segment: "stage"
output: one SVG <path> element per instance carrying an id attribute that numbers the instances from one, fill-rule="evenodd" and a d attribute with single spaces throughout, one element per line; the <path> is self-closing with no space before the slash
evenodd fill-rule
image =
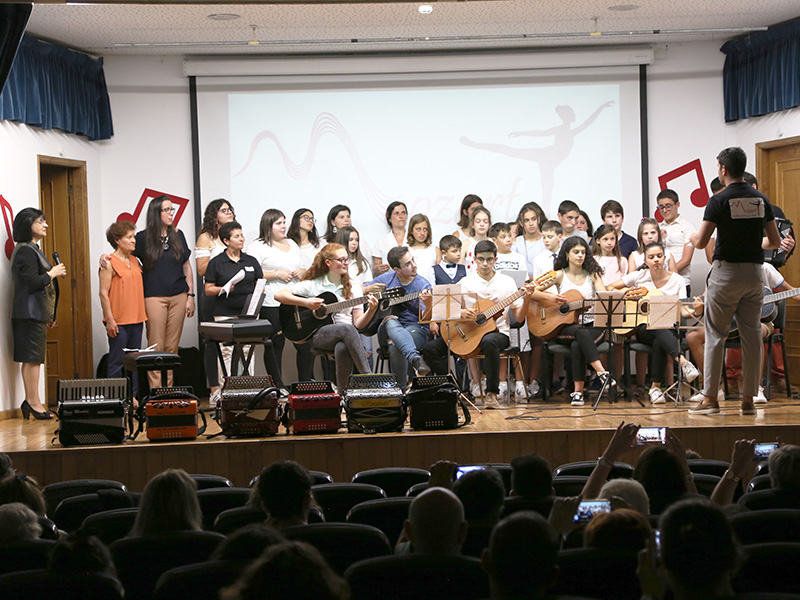
<path id="1" fill-rule="evenodd" d="M 800 401 L 776 394 L 771 402 L 758 408 L 756 416 L 740 416 L 737 401 L 724 401 L 719 415 L 688 415 L 686 404 L 676 407 L 672 403 L 655 408 L 622 401 L 612 405 L 604 399 L 595 413 L 590 405 L 573 409 L 562 394 L 546 404 L 539 402 L 480 413 L 472 409 L 472 424 L 456 430 L 416 432 L 407 427 L 403 432 L 371 435 L 342 433 L 323 435 L 286 435 L 284 428 L 276 437 L 252 439 L 200 438 L 195 441 L 152 443 L 142 433 L 137 440 L 114 446 L 89 446 L 66 448 L 52 442 L 58 421 L 26 421 L 18 417 L 0 420 L 0 448 L 11 455 L 18 472 L 34 476 L 42 485 L 77 478 L 103 478 L 121 481 L 133 491 L 142 491 L 150 477 L 169 467 L 181 467 L 191 473 L 207 473 L 228 476 L 236 486 L 245 487 L 262 467 L 276 460 L 294 459 L 309 469 L 325 471 L 337 481 L 348 481 L 357 471 L 384 466 L 405 466 L 427 468 L 439 458 L 465 464 L 508 461 L 521 454 L 536 453 L 546 458 L 552 467 L 572 461 L 597 459 L 620 421 L 632 421 L 645 426 L 668 426 L 675 429 L 687 448 L 697 451 L 703 457 L 729 461 L 733 442 L 743 438 L 790 443 L 800 443 Z M 218 432 L 217 424 L 210 420 L 208 434 Z M 625 457 L 628 462 L 635 463 L 636 450 Z"/>

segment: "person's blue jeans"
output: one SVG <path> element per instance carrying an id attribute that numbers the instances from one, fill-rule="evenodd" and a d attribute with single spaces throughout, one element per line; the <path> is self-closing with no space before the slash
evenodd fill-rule
<path id="1" fill-rule="evenodd" d="M 383 347 L 388 346 L 390 351 L 390 366 L 402 390 L 406 387 L 408 380 L 408 372 L 409 366 L 414 359 L 420 356 L 419 350 L 431 339 L 429 328 L 426 324 L 403 325 L 397 318 L 389 317 L 381 325 L 378 330 L 378 336 L 379 344 Z M 392 345 L 388 344 L 391 339 Z"/>

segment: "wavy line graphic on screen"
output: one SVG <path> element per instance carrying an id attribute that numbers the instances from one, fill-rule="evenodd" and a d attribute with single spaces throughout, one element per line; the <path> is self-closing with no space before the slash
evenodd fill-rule
<path id="1" fill-rule="evenodd" d="M 509 137 L 553 137 L 553 144 L 545 147 L 523 148 L 511 146 L 505 144 L 477 142 L 465 136 L 460 137 L 460 142 L 469 147 L 496 153 L 537 163 L 539 167 L 542 192 L 542 206 L 547 207 L 551 204 L 556 169 L 570 154 L 574 145 L 574 138 L 593 124 L 603 110 L 614 105 L 614 101 L 608 101 L 601 105 L 582 123 L 575 127 L 571 127 L 577 118 L 571 106 L 565 105 L 556 106 L 555 111 L 562 123 L 545 130 L 518 131 L 509 133 Z"/>
<path id="2" fill-rule="evenodd" d="M 4 249 L 6 257 L 10 260 L 16 243 L 13 240 L 13 231 L 12 233 L 14 215 L 13 210 L 9 202 L 0 194 L 0 209 L 2 209 L 3 217 L 8 238 L 5 243 Z"/>
<path id="3" fill-rule="evenodd" d="M 267 130 L 256 135 L 251 144 L 249 154 L 244 165 L 233 177 L 239 176 L 248 169 L 255 156 L 256 150 L 263 140 L 271 140 L 275 145 L 282 158 L 286 171 L 293 179 L 304 179 L 309 173 L 313 165 L 317 147 L 324 134 L 332 134 L 342 143 L 355 169 L 358 179 L 367 199 L 377 215 L 383 215 L 387 204 L 398 198 L 382 193 L 372 180 L 363 164 L 356 146 L 346 129 L 337 118 L 329 113 L 321 113 L 315 120 L 312 127 L 307 151 L 303 161 L 299 163 L 294 162 L 288 154 L 274 132 Z"/>
<path id="4" fill-rule="evenodd" d="M 177 228 L 181 217 L 188 205 L 189 199 L 171 194 L 158 191 L 149 188 L 145 188 L 137 204 L 132 213 L 127 212 L 123 212 L 118 215 L 116 221 L 129 221 L 135 224 L 137 223 L 147 201 L 154 198 L 164 195 L 170 198 L 171 202 L 178 207 L 172 224 Z"/>
<path id="5" fill-rule="evenodd" d="M 701 208 L 707 205 L 709 198 L 708 190 L 701 163 L 699 157 L 658 177 L 659 186 L 661 190 L 670 188 L 670 182 L 690 173 L 694 173 L 697 179 L 698 187 L 690 193 L 690 199 L 693 205 Z M 656 206 L 654 216 L 658 222 L 663 222 L 663 217 L 660 210 Z"/>

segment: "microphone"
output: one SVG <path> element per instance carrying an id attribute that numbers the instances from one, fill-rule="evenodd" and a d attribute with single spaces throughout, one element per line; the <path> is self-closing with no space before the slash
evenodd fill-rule
<path id="1" fill-rule="evenodd" d="M 52 254 L 53 262 L 54 260 L 54 265 L 58 265 L 61 264 L 60 256 L 58 252 L 54 251 Z M 66 275 L 62 275 L 63 278 Z"/>

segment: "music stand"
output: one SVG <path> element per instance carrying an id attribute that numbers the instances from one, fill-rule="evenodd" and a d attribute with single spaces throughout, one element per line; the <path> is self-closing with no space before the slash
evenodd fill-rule
<path id="1" fill-rule="evenodd" d="M 593 406 L 593 410 L 596 411 L 603 393 L 616 373 L 616 369 L 614 353 L 613 328 L 622 327 L 628 310 L 627 300 L 625 298 L 625 292 L 619 291 L 598 291 L 596 299 L 584 302 L 595 304 L 595 326 L 606 327 L 606 338 L 609 344 L 608 363 L 609 378 L 603 383 Z M 624 383 L 618 382 L 616 386 L 611 386 L 609 403 L 617 402 L 617 389 L 621 384 L 630 398 L 635 398 L 644 409 L 644 404 Z M 638 301 L 635 317 L 638 325 L 639 312 Z"/>

